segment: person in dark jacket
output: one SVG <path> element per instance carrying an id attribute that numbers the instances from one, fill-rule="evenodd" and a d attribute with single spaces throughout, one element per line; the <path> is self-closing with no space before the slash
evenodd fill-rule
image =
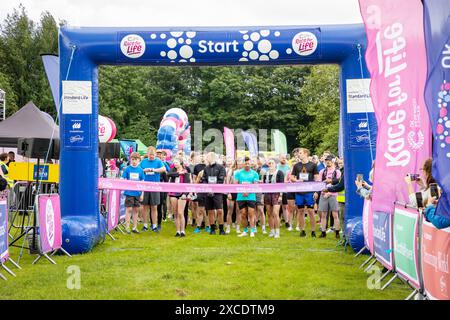
<path id="1" fill-rule="evenodd" d="M 175 224 L 177 232 L 175 236 L 178 237 L 185 237 L 185 220 L 184 213 L 187 200 L 189 199 L 188 194 L 184 193 L 169 192 L 169 197 L 171 202 L 171 206 L 175 217 Z M 167 173 L 169 179 L 169 183 L 189 183 L 191 182 L 189 169 L 185 167 L 179 159 L 175 158 L 173 162 L 174 167 Z"/>
<path id="2" fill-rule="evenodd" d="M 207 193 L 205 199 L 205 208 L 207 212 L 209 219 L 211 229 L 210 233 L 211 235 L 216 234 L 215 227 L 216 229 L 215 220 L 215 211 L 217 211 L 217 218 L 219 225 L 220 235 L 225 235 L 224 226 L 223 201 L 223 194 L 215 193 Z M 223 184 L 225 180 L 226 175 L 226 171 L 224 167 L 216 162 L 216 154 L 212 152 L 207 154 L 207 159 L 208 165 L 204 169 L 204 170 L 201 182 L 209 184 Z"/>

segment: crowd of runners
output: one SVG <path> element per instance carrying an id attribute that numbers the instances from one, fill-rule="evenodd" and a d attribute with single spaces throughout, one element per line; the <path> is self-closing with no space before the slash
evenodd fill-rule
<path id="1" fill-rule="evenodd" d="M 162 222 L 174 221 L 176 230 L 175 237 L 186 237 L 186 226 L 191 226 L 193 235 L 203 232 L 222 235 L 235 234 L 240 237 L 254 237 L 257 232 L 270 237 L 279 238 L 281 226 L 288 231 L 296 230 L 301 237 L 306 237 L 306 223 L 309 219 L 311 237 L 316 237 L 316 230 L 321 233 L 317 236 L 324 239 L 331 231 L 335 237 L 339 239 L 344 214 L 343 181 L 343 160 L 326 151 L 321 156 L 311 155 L 309 150 L 304 148 L 295 148 L 289 156 L 284 154 L 271 158 L 261 156 L 252 158 L 246 157 L 232 160 L 212 152 L 204 154 L 193 152 L 188 156 L 181 152 L 175 154 L 169 159 L 164 151 L 149 147 L 146 156 L 142 157 L 136 152 L 131 154 L 129 164 L 120 170 L 120 175 L 123 179 L 176 183 L 234 184 L 281 183 L 297 183 L 317 181 L 325 182 L 326 187 L 318 192 L 296 193 L 232 193 L 228 194 L 216 193 L 195 194 L 191 193 L 125 191 L 126 218 L 125 223 L 127 233 L 137 233 L 151 231 L 159 233 L 162 229 Z M 140 222 L 143 226 L 138 228 Z"/>

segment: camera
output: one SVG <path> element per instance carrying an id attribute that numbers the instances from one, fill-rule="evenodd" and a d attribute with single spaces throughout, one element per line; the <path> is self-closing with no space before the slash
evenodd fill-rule
<path id="1" fill-rule="evenodd" d="M 411 173 L 412 174 L 409 174 L 411 181 L 416 181 L 420 180 L 420 176 L 419 174 L 415 174 Z"/>
<path id="2" fill-rule="evenodd" d="M 363 174 L 357 174 L 357 179 L 356 177 L 357 181 L 363 181 Z"/>

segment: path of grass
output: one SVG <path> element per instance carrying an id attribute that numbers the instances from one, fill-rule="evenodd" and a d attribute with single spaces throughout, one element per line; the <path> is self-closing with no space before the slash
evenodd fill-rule
<path id="1" fill-rule="evenodd" d="M 187 229 L 187 238 L 175 238 L 173 223 L 165 222 L 161 234 L 147 233 L 127 235 L 115 233 L 116 241 L 108 239 L 90 253 L 69 258 L 62 256 L 56 257 L 57 265 L 50 265 L 48 261 L 42 260 L 36 265 L 30 265 L 34 258 L 26 252 L 21 260 L 22 270 L 17 270 L 17 278 L 8 277 L 8 281 L 0 281 L 0 300 L 7 299 L 404 299 L 410 292 L 408 286 L 397 280 L 387 290 L 369 290 L 366 283 L 369 275 L 357 268 L 368 256 L 355 257 L 350 248 L 345 253 L 342 247 L 336 247 L 336 240 L 331 236 L 325 239 L 299 238 L 298 232 L 288 232 L 283 227 L 280 239 L 271 239 L 259 232 L 255 238 L 238 238 L 233 230 L 229 236 L 211 236 L 205 233 L 194 235 L 192 226 Z M 81 290 L 71 290 L 67 288 L 68 266 L 79 266 L 81 273 Z M 19 249 L 12 247 L 12 258 L 17 260 Z"/>

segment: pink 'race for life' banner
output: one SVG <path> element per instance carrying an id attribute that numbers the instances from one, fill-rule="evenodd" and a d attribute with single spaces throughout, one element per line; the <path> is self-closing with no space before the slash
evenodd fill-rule
<path id="1" fill-rule="evenodd" d="M 99 178 L 98 189 L 143 191 L 152 192 L 200 193 L 263 193 L 286 192 L 314 192 L 323 190 L 327 185 L 323 182 L 308 182 L 286 183 L 249 184 L 204 184 L 182 183 L 149 182 L 143 181 L 135 181 L 123 179 L 117 179 Z"/>
<path id="2" fill-rule="evenodd" d="M 450 283 L 449 264 L 450 242 L 450 228 L 438 230 L 431 223 L 427 222 L 423 218 L 422 231 L 422 248 L 421 261 L 423 276 L 423 281 L 426 294 L 431 299 L 446 300 L 450 300 Z"/>
<path id="3" fill-rule="evenodd" d="M 58 194 L 48 194 L 50 195 L 40 194 L 38 198 L 39 231 L 40 247 L 42 253 L 47 253 L 61 248 L 62 242 L 61 222 L 60 199 Z"/>
<path id="4" fill-rule="evenodd" d="M 373 223 L 373 213 L 371 205 L 372 204 L 371 200 L 365 199 L 364 203 L 363 214 L 362 221 L 363 219 L 363 224 L 364 240 L 366 248 L 369 250 L 372 255 L 374 254 Z"/>
<path id="5" fill-rule="evenodd" d="M 118 190 L 112 189 L 114 190 L 109 190 L 108 201 L 108 232 L 109 232 L 117 227 L 119 221 L 120 199 L 121 194 L 120 190 Z"/>
<path id="6" fill-rule="evenodd" d="M 230 159 L 235 160 L 235 152 L 234 135 L 232 131 L 229 128 L 225 127 L 224 128 L 224 139 L 226 150 L 226 155 L 227 159 Z"/>
<path id="7" fill-rule="evenodd" d="M 424 100 L 424 89 L 427 72 L 427 66 L 423 26 L 423 7 L 420 0 L 359 0 L 360 9 L 365 24 L 368 43 L 365 57 L 368 69 L 371 75 L 370 91 L 378 126 L 378 130 L 372 199 L 373 210 L 393 214 L 395 201 L 408 203 L 408 191 L 404 181 L 406 175 L 412 173 L 418 173 L 425 160 L 431 156 L 431 133 L 428 115 Z"/>

